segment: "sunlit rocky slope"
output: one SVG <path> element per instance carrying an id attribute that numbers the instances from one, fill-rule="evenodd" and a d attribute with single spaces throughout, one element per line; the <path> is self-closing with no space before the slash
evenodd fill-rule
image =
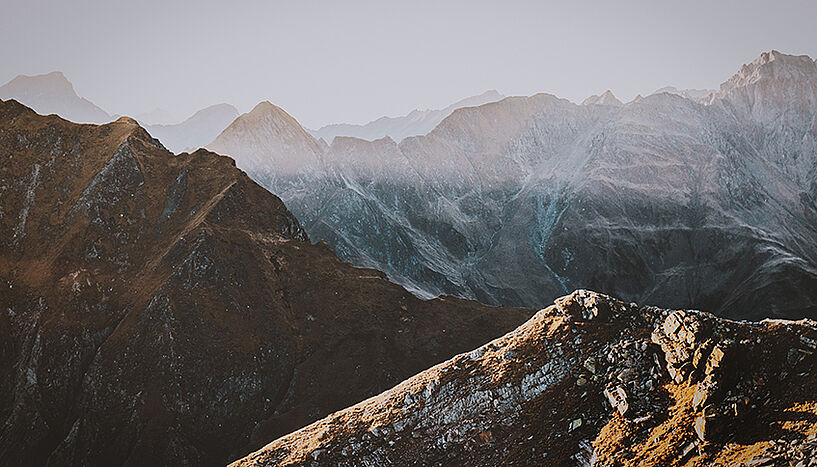
<path id="1" fill-rule="evenodd" d="M 812 466 L 817 460 L 817 322 L 770 320 L 755 323 L 730 321 L 699 311 L 662 309 L 626 303 L 601 294 L 581 290 L 560 299 L 509 334 L 431 368 L 378 395 L 274 441 L 262 449 L 231 464 L 235 467 L 295 465 L 324 466 L 434 465 L 673 466 L 770 466 L 785 465 Z"/>

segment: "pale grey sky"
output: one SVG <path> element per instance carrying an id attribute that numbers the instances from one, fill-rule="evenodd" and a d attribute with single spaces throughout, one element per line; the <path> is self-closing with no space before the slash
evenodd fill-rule
<path id="1" fill-rule="evenodd" d="M 623 101 L 670 84 L 682 88 L 713 88 L 761 52 L 773 49 L 817 58 L 817 1 L 782 1 L 554 1 L 378 1 L 142 0 L 0 0 L 0 85 L 18 74 L 37 74 L 57 70 L 64 72 L 79 93 L 111 113 L 136 114 L 161 106 L 181 117 L 207 105 L 228 101 L 244 112 L 263 99 L 281 106 L 309 128 L 335 122 L 362 123 L 383 115 L 401 115 L 415 108 L 441 108 L 458 99 L 494 88 L 509 96 L 547 92 L 576 101 L 609 88 Z"/>

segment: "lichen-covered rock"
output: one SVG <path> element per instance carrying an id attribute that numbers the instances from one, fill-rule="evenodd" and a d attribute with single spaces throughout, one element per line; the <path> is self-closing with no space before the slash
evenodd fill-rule
<path id="1" fill-rule="evenodd" d="M 815 457 L 816 435 L 817 401 L 812 388 L 817 381 L 817 359 L 806 353 L 795 375 L 786 372 L 783 363 L 792 344 L 801 349 L 817 335 L 817 322 L 805 321 L 732 322 L 693 310 L 664 310 L 624 303 L 602 294 L 579 290 L 541 311 L 518 329 L 469 353 L 456 356 L 405 381 L 383 393 L 271 442 L 266 447 L 232 464 L 236 467 L 287 465 L 574 465 L 591 466 L 750 465 L 768 457 L 776 465 Z M 687 368 L 677 381 L 669 376 L 667 368 Z M 703 408 L 692 402 L 698 392 L 707 394 Z M 595 320 L 599 308 L 609 310 L 608 320 Z M 716 392 L 707 392 L 710 384 L 718 384 Z"/>

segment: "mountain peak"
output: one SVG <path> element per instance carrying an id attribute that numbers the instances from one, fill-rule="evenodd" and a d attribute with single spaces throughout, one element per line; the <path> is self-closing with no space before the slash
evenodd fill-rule
<path id="1" fill-rule="evenodd" d="M 240 116 L 239 119 L 255 120 L 272 118 L 277 120 L 282 119 L 287 121 L 297 123 L 296 119 L 290 115 L 280 107 L 266 100 L 261 102 L 260 102 L 249 112 Z"/>
<path id="2" fill-rule="evenodd" d="M 276 167 L 283 173 L 291 173 L 302 169 L 306 166 L 316 166 L 319 155 L 323 153 L 321 145 L 300 125 L 298 121 L 284 110 L 268 101 L 261 101 L 251 111 L 236 118 L 207 148 L 216 152 L 229 155 L 235 158 L 238 166 L 248 171 L 276 160 Z M 248 141 L 259 142 L 258 148 L 247 149 Z"/>
<path id="3" fill-rule="evenodd" d="M 608 89 L 600 95 L 593 95 L 589 97 L 582 101 L 581 105 L 607 105 L 620 106 L 624 104 L 621 101 L 615 97 L 611 90 Z"/>
<path id="4" fill-rule="evenodd" d="M 750 63 L 745 64 L 716 91 L 706 99 L 705 104 L 723 103 L 739 114 L 756 121 L 775 125 L 781 123 L 781 118 L 803 131 L 817 110 L 817 64 L 807 55 L 794 56 L 773 50 L 763 53 Z"/>
<path id="5" fill-rule="evenodd" d="M 736 89 L 764 81 L 782 82 L 792 80 L 817 82 L 817 65 L 807 54 L 798 56 L 785 54 L 775 50 L 768 52 L 763 52 L 755 60 L 742 66 L 737 73 L 721 85 L 719 91 L 715 93 L 716 97 L 722 97 Z"/>
<path id="6" fill-rule="evenodd" d="M 65 119 L 76 122 L 85 123 L 102 123 L 110 121 L 111 117 L 106 112 L 89 101 L 77 95 L 71 82 L 59 70 L 45 74 L 35 75 L 19 75 L 0 88 L 0 99 L 7 99 L 12 98 L 42 114 L 56 114 Z"/>
<path id="7" fill-rule="evenodd" d="M 18 75 L 6 84 L 0 88 L 0 97 L 13 97 L 22 100 L 29 96 L 33 97 L 38 96 L 47 96 L 51 98 L 66 98 L 79 99 L 71 83 L 61 71 L 54 71 L 49 73 L 36 75 Z"/>
<path id="8" fill-rule="evenodd" d="M 776 50 L 763 53 L 749 64 L 745 64 L 741 69 L 739 75 L 745 75 L 749 73 L 753 75 L 759 75 L 758 78 L 764 76 L 764 73 L 776 73 L 785 72 L 789 73 L 796 72 L 811 74 L 815 73 L 815 63 L 808 55 L 790 55 L 782 53 Z"/>
<path id="9" fill-rule="evenodd" d="M 280 107 L 273 104 L 267 100 L 265 100 L 258 103 L 249 113 L 253 113 L 266 111 L 281 110 Z"/>

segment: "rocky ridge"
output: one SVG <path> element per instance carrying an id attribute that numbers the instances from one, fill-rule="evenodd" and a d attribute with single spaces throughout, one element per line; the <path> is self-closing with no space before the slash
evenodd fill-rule
<path id="1" fill-rule="evenodd" d="M 668 310 L 626 303 L 601 294 L 581 290 L 561 298 L 509 334 L 431 368 L 378 395 L 281 438 L 231 465 L 235 466 L 298 465 L 581 465 L 611 466 L 636 465 L 814 465 L 817 458 L 817 401 L 812 389 L 817 382 L 817 323 L 811 320 L 743 322 L 725 320 L 703 312 L 691 310 Z"/>

